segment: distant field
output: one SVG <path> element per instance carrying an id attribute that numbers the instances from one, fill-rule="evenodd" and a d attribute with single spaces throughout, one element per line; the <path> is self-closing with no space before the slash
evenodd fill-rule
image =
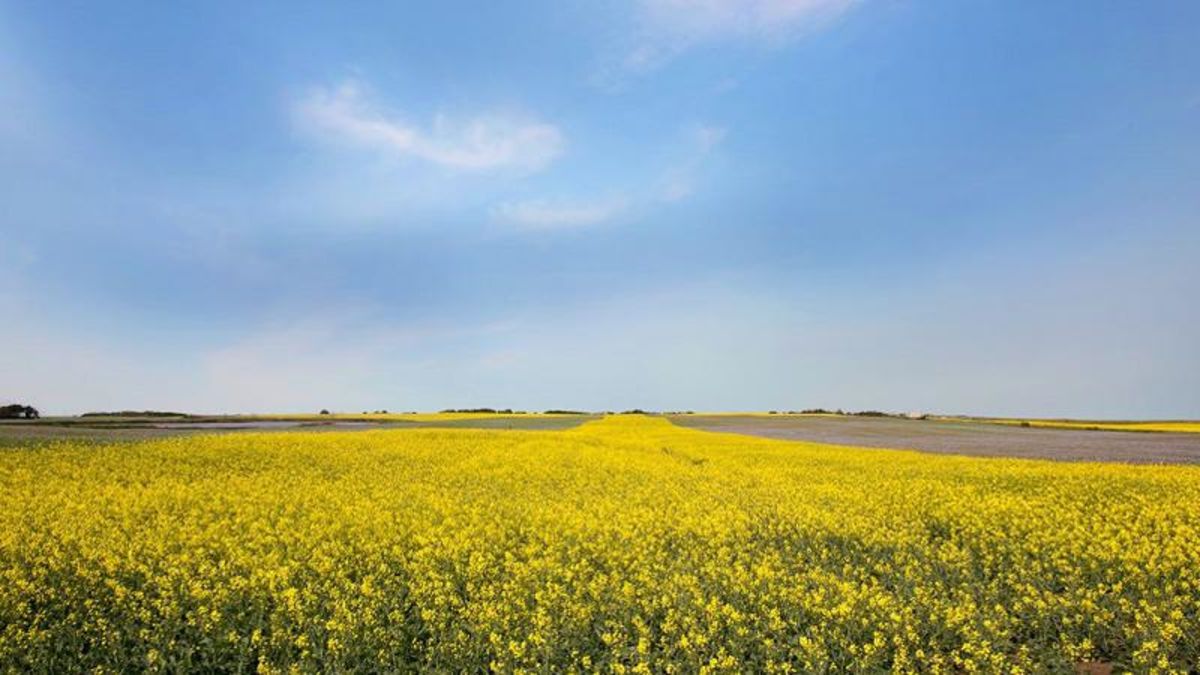
<path id="1" fill-rule="evenodd" d="M 1116 431 L 1145 432 L 1200 433 L 1200 422 L 1194 421 L 1102 421 L 998 418 L 958 418 L 948 417 L 939 419 L 954 421 L 1049 428 Z"/>
<path id="2" fill-rule="evenodd" d="M 1113 424 L 1123 430 L 1093 430 L 1094 423 L 1078 423 L 1087 426 L 1041 425 L 1020 426 L 1019 422 L 998 424 L 972 419 L 941 418 L 925 420 L 912 420 L 900 418 L 826 415 L 700 414 L 672 416 L 672 420 L 682 426 L 711 431 L 746 434 L 774 438 L 866 447 L 911 449 L 945 454 L 1083 461 L 1114 461 L 1136 463 L 1200 463 L 1200 434 L 1179 432 L 1174 428 L 1129 434 L 1128 423 Z M 1176 425 L 1197 423 L 1171 423 Z"/>
<path id="3" fill-rule="evenodd" d="M 1085 662 L 1132 672 L 1188 672 L 1200 657 L 1200 468 L 984 459 L 841 447 L 691 431 L 653 417 L 614 416 L 565 431 L 508 432 L 465 428 L 418 428 L 339 433 L 294 432 L 202 434 L 115 445 L 73 442 L 0 453 L 0 672 L 814 672 L 1069 673 Z"/>
<path id="4" fill-rule="evenodd" d="M 939 453 L 1065 460 L 1118 461 L 1140 463 L 1200 463 L 1200 422 L 1131 422 L 938 417 L 926 420 L 827 414 L 710 413 L 666 416 L 682 426 L 706 430 L 864 447 L 912 449 Z M 461 428 L 531 430 L 564 430 L 600 417 L 596 415 L 461 413 L 342 413 L 326 415 L 310 414 L 158 416 L 96 416 L 0 421 L 0 447 L 33 445 L 62 440 L 124 442 L 194 434 L 301 430 L 333 432 L 404 428 Z"/>
<path id="5" fill-rule="evenodd" d="M 193 433 L 148 427 L 91 427 L 83 425 L 57 424 L 35 424 L 22 422 L 0 421 L 0 448 L 5 447 L 35 445 L 58 441 L 83 441 L 104 443 L 137 441 Z"/>
<path id="6" fill-rule="evenodd" d="M 561 415 L 527 414 L 514 415 L 467 413 L 428 413 L 424 414 L 312 415 L 251 415 L 152 417 L 130 416 L 109 416 L 46 418 L 38 420 L 0 420 L 0 446 L 19 446 L 65 440 L 104 442 L 123 442 L 202 433 L 218 433 L 309 430 L 314 431 L 359 431 L 390 428 L 461 428 L 535 430 L 558 430 L 570 428 L 597 417 L 588 415 Z"/>

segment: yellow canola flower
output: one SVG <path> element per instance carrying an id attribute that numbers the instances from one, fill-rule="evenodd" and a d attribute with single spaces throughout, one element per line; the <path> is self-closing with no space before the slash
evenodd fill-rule
<path id="1" fill-rule="evenodd" d="M 800 672 L 1070 672 L 1077 663 L 1096 661 L 1147 672 L 1186 672 L 1200 662 L 1200 468 L 970 458 L 836 447 L 687 430 L 656 417 L 613 416 L 562 432 L 413 429 L 343 433 L 281 433 L 183 437 L 114 446 L 69 443 L 0 452 L 0 671 L 310 671 Z"/>

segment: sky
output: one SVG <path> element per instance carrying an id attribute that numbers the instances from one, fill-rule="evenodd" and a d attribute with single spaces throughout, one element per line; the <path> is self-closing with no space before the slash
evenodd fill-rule
<path id="1" fill-rule="evenodd" d="M 0 2 L 0 399 L 37 405 L 45 414 L 144 408 L 216 413 L 442 409 L 448 407 L 715 410 L 831 408 L 1032 416 L 1200 419 L 1200 3 L 1187 1 L 727 0 L 339 3 Z"/>

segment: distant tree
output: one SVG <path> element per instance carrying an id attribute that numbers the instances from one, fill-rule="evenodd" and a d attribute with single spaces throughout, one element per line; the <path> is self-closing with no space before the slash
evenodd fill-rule
<path id="1" fill-rule="evenodd" d="M 17 419 L 21 418 L 30 419 L 35 419 L 40 417 L 39 411 L 34 407 L 22 404 L 11 404 L 0 406 L 0 418 L 9 419 Z"/>
<path id="2" fill-rule="evenodd" d="M 330 415 L 330 411 L 326 409 L 322 409 L 319 414 L 322 415 Z"/>

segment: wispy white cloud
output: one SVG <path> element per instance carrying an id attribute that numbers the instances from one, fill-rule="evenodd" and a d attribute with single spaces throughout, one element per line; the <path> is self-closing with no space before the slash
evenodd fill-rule
<path id="1" fill-rule="evenodd" d="M 843 14 L 860 0 L 640 0 L 638 9 L 639 35 L 634 46 L 625 56 L 623 66 L 632 71 L 652 70 L 684 51 L 699 45 L 738 40 L 748 40 L 775 45 L 784 43 Z"/>
<path id="2" fill-rule="evenodd" d="M 493 219 L 515 226 L 518 230 L 527 232 L 581 229 L 611 221 L 635 208 L 666 202 L 679 202 L 691 196 L 707 159 L 728 135 L 725 127 L 709 124 L 693 124 L 683 128 L 681 146 L 674 163 L 661 170 L 657 183 L 651 181 L 647 187 L 622 190 L 602 198 L 580 199 L 532 199 L 506 202 L 492 208 Z"/>
<path id="3" fill-rule="evenodd" d="M 497 219 L 514 224 L 524 230 L 551 230 L 574 229 L 599 224 L 613 219 L 627 208 L 627 198 L 615 197 L 596 201 L 532 200 L 504 203 L 495 208 L 494 215 Z"/>
<path id="4" fill-rule="evenodd" d="M 688 133 L 693 137 L 695 143 L 701 154 L 707 155 L 714 148 L 723 141 L 727 134 L 727 129 L 719 126 L 702 124 L 692 126 Z"/>
<path id="5" fill-rule="evenodd" d="M 438 113 L 427 128 L 414 124 L 402 116 L 379 105 L 360 81 L 347 80 L 334 87 L 314 89 L 296 105 L 295 112 L 298 121 L 304 129 L 325 140 L 395 155 L 415 157 L 444 167 L 463 170 L 482 170 L 511 168 L 534 171 L 545 167 L 563 152 L 565 141 L 562 133 L 557 126 L 530 117 L 504 112 L 493 111 L 458 117 Z"/>
<path id="6" fill-rule="evenodd" d="M 684 160 L 667 171 L 662 181 L 660 195 L 661 201 L 672 202 L 683 200 L 693 193 L 697 175 L 706 159 L 725 138 L 728 131 L 723 127 L 698 123 L 689 128 L 686 133 L 691 150 Z"/>

